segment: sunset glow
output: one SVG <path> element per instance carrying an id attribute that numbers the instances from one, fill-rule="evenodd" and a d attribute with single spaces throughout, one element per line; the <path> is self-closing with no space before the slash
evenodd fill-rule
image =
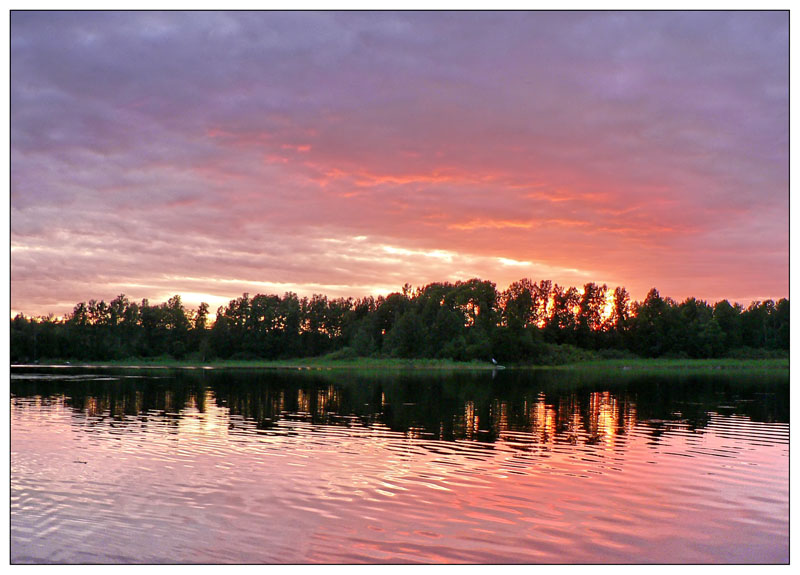
<path id="1" fill-rule="evenodd" d="M 179 293 L 189 309 L 207 301 L 212 311 L 245 292 L 353 297 L 387 294 L 403 287 L 478 277 L 495 282 L 499 290 L 524 277 L 578 287 L 588 282 L 626 287 L 636 301 L 654 287 L 667 297 L 748 302 L 789 296 L 789 12 L 107 12 L 11 12 L 11 214 L 11 313 L 66 315 L 78 301 L 126 296 L 159 302 Z"/>

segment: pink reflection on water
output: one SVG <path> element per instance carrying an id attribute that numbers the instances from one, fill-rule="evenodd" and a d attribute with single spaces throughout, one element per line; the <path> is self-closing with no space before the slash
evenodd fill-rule
<path id="1" fill-rule="evenodd" d="M 381 424 L 338 426 L 285 418 L 265 430 L 219 406 L 209 390 L 179 406 L 165 393 L 163 412 L 127 416 L 93 397 L 77 412 L 62 401 L 15 400 L 12 406 L 12 553 L 19 559 L 70 561 L 83 556 L 87 536 L 102 542 L 100 561 L 299 562 L 558 563 L 785 562 L 788 558 L 788 425 L 756 423 L 747 418 L 715 415 L 701 432 L 679 422 L 636 422 L 636 406 L 607 392 L 591 393 L 586 413 L 573 398 L 550 405 L 543 394 L 523 408 L 530 423 L 523 430 L 510 425 L 509 406 L 500 400 L 492 405 L 498 440 L 488 443 L 472 440 L 481 429 L 474 403 L 464 404 L 464 440 L 429 439 L 419 431 L 401 434 Z M 317 412 L 337 404 L 336 393 L 319 389 L 312 404 Z M 309 396 L 298 393 L 298 412 L 313 409 Z"/>

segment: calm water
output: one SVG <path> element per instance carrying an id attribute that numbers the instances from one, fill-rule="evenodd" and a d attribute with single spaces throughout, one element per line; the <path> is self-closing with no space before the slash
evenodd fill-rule
<path id="1" fill-rule="evenodd" d="M 11 376 L 11 559 L 12 563 L 784 563 L 789 560 L 789 376 L 646 377 L 622 373 L 594 377 L 557 372 L 492 372 L 366 377 L 337 371 L 99 370 L 13 368 Z"/>

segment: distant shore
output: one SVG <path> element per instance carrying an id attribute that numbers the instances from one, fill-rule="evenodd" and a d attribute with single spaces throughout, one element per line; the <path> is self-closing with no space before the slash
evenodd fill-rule
<path id="1" fill-rule="evenodd" d="M 163 358 L 134 358 L 121 360 L 90 362 L 72 362 L 48 360 L 33 364 L 12 364 L 11 367 L 68 368 L 121 368 L 229 369 L 236 368 L 259 369 L 327 370 L 335 369 L 364 370 L 534 370 L 548 369 L 569 370 L 651 371 L 663 371 L 712 372 L 722 370 L 748 371 L 769 370 L 789 370 L 789 358 L 745 359 L 724 358 L 708 359 L 639 358 L 633 359 L 613 359 L 589 360 L 557 365 L 518 365 L 496 366 L 489 362 L 472 361 L 468 362 L 433 359 L 367 358 L 332 359 L 324 357 L 277 360 L 215 360 L 211 361 L 179 360 Z"/>

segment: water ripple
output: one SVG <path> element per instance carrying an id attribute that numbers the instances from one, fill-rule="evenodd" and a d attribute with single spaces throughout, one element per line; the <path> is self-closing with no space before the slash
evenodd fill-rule
<path id="1" fill-rule="evenodd" d="M 588 425 L 541 432 L 509 426 L 474 438 L 447 439 L 415 428 L 393 429 L 379 421 L 333 413 L 320 420 L 316 413 L 283 411 L 259 421 L 234 413 L 210 394 L 200 410 L 194 403 L 133 413 L 116 413 L 105 405 L 73 407 L 65 397 L 12 397 L 10 534 L 13 563 L 215 563 L 382 563 L 515 563 L 672 562 L 677 556 L 689 562 L 725 557 L 747 562 L 740 549 L 751 549 L 755 558 L 780 559 L 788 536 L 788 424 L 754 422 L 740 415 L 711 414 L 704 429 L 693 429 L 687 421 L 648 420 L 622 425 L 615 420 L 600 430 Z"/>

